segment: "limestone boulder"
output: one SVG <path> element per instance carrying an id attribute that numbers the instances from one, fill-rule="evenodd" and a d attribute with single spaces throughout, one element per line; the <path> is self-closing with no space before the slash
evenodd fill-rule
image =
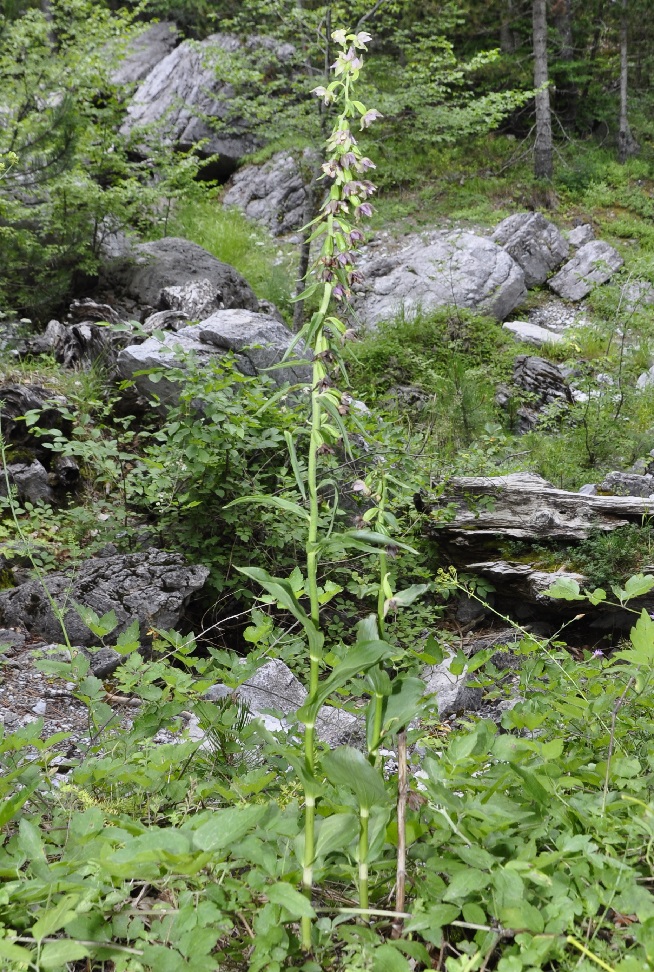
<path id="1" fill-rule="evenodd" d="M 142 637 L 146 638 L 149 627 L 168 629 L 176 626 L 189 599 L 202 588 L 209 572 L 205 566 L 188 565 L 180 554 L 151 549 L 146 552 L 89 559 L 69 572 L 59 572 L 46 575 L 43 580 L 30 580 L 15 588 L 0 592 L 0 624 L 9 627 L 22 625 L 31 633 L 52 642 L 62 642 L 63 636 L 62 627 L 52 607 L 52 600 L 63 613 L 63 620 L 70 643 L 81 646 L 94 646 L 98 640 L 83 621 L 73 605 L 77 604 L 92 609 L 100 616 L 114 610 L 118 623 L 116 629 L 104 641 L 114 641 L 135 619 L 139 621 Z"/>
<path id="2" fill-rule="evenodd" d="M 134 246 L 127 258 L 107 264 L 103 272 L 103 288 L 130 299 L 147 312 L 171 309 L 185 313 L 187 317 L 205 316 L 221 308 L 245 308 L 252 311 L 259 311 L 259 301 L 246 280 L 231 266 L 217 259 L 197 244 L 181 238 L 167 237 L 159 240 Z"/>
<path id="3" fill-rule="evenodd" d="M 562 335 L 546 328 L 528 321 L 505 321 L 503 324 L 504 329 L 511 333 L 518 341 L 538 347 L 548 344 L 553 344 L 562 343 L 564 339 Z"/>
<path id="4" fill-rule="evenodd" d="M 409 234 L 400 245 L 378 253 L 367 253 L 361 264 L 365 280 L 355 305 L 362 322 L 372 327 L 403 312 L 407 317 L 447 306 L 476 309 L 503 321 L 523 301 L 527 294 L 523 270 L 505 250 L 492 240 L 466 232 L 449 232 L 428 235 Z"/>
<path id="5" fill-rule="evenodd" d="M 548 280 L 548 286 L 563 299 L 574 301 L 582 300 L 596 287 L 608 281 L 625 262 L 617 250 L 604 241 L 593 240 L 580 247 L 573 258 L 565 264 L 557 274 Z"/>
<path id="6" fill-rule="evenodd" d="M 557 227 L 540 213 L 527 212 L 514 214 L 501 222 L 492 235 L 492 239 L 506 250 L 523 270 L 526 287 L 531 288 L 544 283 L 550 273 L 568 257 L 569 245 Z"/>
<path id="7" fill-rule="evenodd" d="M 285 354 L 294 335 L 276 319 L 244 310 L 231 309 L 217 312 L 201 323 L 183 328 L 176 333 L 166 334 L 163 341 L 153 337 L 138 345 L 130 345 L 119 353 L 116 370 L 121 378 L 134 381 L 138 392 L 151 400 L 155 394 L 163 406 L 176 404 L 179 397 L 179 384 L 165 379 L 153 384 L 147 376 L 135 374 L 143 370 L 179 368 L 187 354 L 192 354 L 201 363 L 209 363 L 232 351 L 237 357 L 237 365 L 243 374 L 254 376 L 279 363 Z M 294 364 L 291 360 L 288 366 L 271 372 L 271 377 L 280 385 L 308 380 L 310 375 L 309 365 Z M 303 354 L 303 348 L 297 348 L 298 355 Z"/>

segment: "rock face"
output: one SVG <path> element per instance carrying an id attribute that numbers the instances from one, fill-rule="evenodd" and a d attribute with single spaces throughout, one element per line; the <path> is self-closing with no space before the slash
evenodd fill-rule
<path id="1" fill-rule="evenodd" d="M 53 394 L 50 390 L 34 385 L 2 384 L 0 388 L 0 419 L 2 434 L 7 444 L 15 446 L 23 446 L 35 451 L 42 451 L 42 444 L 51 440 L 47 436 L 36 438 L 22 419 L 29 411 L 40 411 L 38 426 L 43 429 L 59 429 L 67 437 L 72 430 L 72 424 L 69 418 L 64 416 L 63 411 L 68 409 L 68 403 L 63 396 Z"/>
<path id="2" fill-rule="evenodd" d="M 528 393 L 528 401 L 521 404 L 517 411 L 517 429 L 520 433 L 529 431 L 538 423 L 542 410 L 557 402 L 562 408 L 573 404 L 574 400 L 572 392 L 561 371 L 557 366 L 539 356 L 518 355 L 514 363 L 513 386 L 519 391 Z M 510 390 L 505 386 L 500 386 L 496 394 L 496 402 L 503 407 L 508 406 L 513 396 Z"/>
<path id="3" fill-rule="evenodd" d="M 112 74 L 112 81 L 118 85 L 132 84 L 145 78 L 174 48 L 178 39 L 178 33 L 176 27 L 173 23 L 163 21 L 151 25 L 131 41 L 121 62 Z"/>
<path id="4" fill-rule="evenodd" d="M 19 499 L 28 501 L 32 503 L 53 503 L 55 498 L 49 480 L 48 473 L 39 460 L 35 459 L 30 463 L 16 463 L 8 464 L 5 471 L 0 465 L 0 496 L 7 496 L 7 487 L 6 478 L 15 488 Z"/>
<path id="5" fill-rule="evenodd" d="M 543 284 L 551 272 L 567 258 L 569 251 L 569 244 L 555 225 L 547 220 L 539 213 L 526 212 L 513 215 L 502 221 L 492 235 L 492 239 L 506 250 L 524 271 L 525 285 L 529 288 Z"/>
<path id="6" fill-rule="evenodd" d="M 574 571 L 574 547 L 595 532 L 611 532 L 628 524 L 641 525 L 651 511 L 652 500 L 639 497 L 573 493 L 555 487 L 537 475 L 525 472 L 496 477 L 455 477 L 444 484 L 443 493 L 432 498 L 416 497 L 416 507 L 424 516 L 424 531 L 439 545 L 440 554 L 461 570 L 490 579 L 494 587 L 495 607 L 517 618 L 535 617 L 572 621 L 581 610 L 590 625 L 602 628 L 614 626 L 620 630 L 631 628 L 633 615 L 610 604 L 591 605 L 586 602 L 553 599 L 546 593 L 556 580 L 572 580 L 582 588 L 587 585 L 586 577 Z M 548 569 L 542 563 L 542 546 L 551 548 L 557 569 Z M 633 606 L 654 610 L 654 597 L 650 594 L 638 600 Z M 520 541 L 520 551 L 513 561 L 506 548 L 514 541 Z"/>
<path id="7" fill-rule="evenodd" d="M 629 496 L 651 498 L 654 493 L 654 477 L 650 474 L 646 473 L 642 475 L 615 471 L 607 474 L 598 488 L 601 492 L 617 496 Z"/>
<path id="8" fill-rule="evenodd" d="M 179 304 L 172 309 L 185 311 L 184 299 L 193 304 L 192 309 L 196 312 L 199 295 L 205 308 L 211 299 L 214 307 L 243 308 L 253 311 L 259 311 L 259 301 L 247 282 L 234 268 L 218 260 L 197 244 L 180 238 L 167 237 L 160 240 L 135 246 L 131 252 L 131 258 L 108 266 L 105 271 L 105 285 L 135 301 L 140 306 L 155 310 L 171 309 L 171 301 Z M 171 288 L 186 288 L 182 292 Z"/>
<path id="9" fill-rule="evenodd" d="M 402 310 L 409 318 L 421 310 L 427 312 L 439 307 L 450 306 L 477 309 L 503 320 L 525 299 L 526 291 L 523 271 L 508 253 L 491 240 L 467 232 L 439 233 L 424 238 L 416 234 L 409 235 L 399 249 L 381 256 L 365 257 L 361 263 L 366 281 L 362 295 L 355 305 L 363 322 L 370 326 L 392 318 Z"/>
<path id="10" fill-rule="evenodd" d="M 305 198 L 305 182 L 297 160 L 289 153 L 278 153 L 262 166 L 248 165 L 236 172 L 223 198 L 224 207 L 238 207 L 248 218 L 264 224 L 273 235 L 283 235 L 294 231 L 303 226 Z"/>
<path id="11" fill-rule="evenodd" d="M 141 634 L 144 638 L 149 627 L 168 629 L 178 624 L 183 608 L 191 596 L 202 588 L 209 571 L 204 566 L 187 566 L 181 555 L 152 549 L 142 553 L 95 558 L 82 563 L 73 573 L 52 573 L 44 578 L 49 595 L 64 613 L 64 623 L 71 643 L 82 646 L 96 645 L 98 639 L 88 628 L 71 605 L 75 603 L 91 608 L 100 616 L 113 609 L 118 620 L 118 626 L 108 639 L 113 641 L 135 618 L 141 623 Z M 0 593 L 0 624 L 11 627 L 20 625 L 52 642 L 62 642 L 62 630 L 41 583 L 35 580 Z"/>
<path id="12" fill-rule="evenodd" d="M 597 286 L 608 281 L 611 277 L 624 263 L 623 259 L 617 251 L 604 241 L 595 240 L 582 245 L 573 258 L 565 264 L 557 274 L 548 280 L 548 286 L 562 298 L 573 301 L 582 300 Z"/>
<path id="13" fill-rule="evenodd" d="M 475 548 L 493 538 L 508 537 L 521 540 L 538 540 L 554 538 L 572 542 L 586 539 L 593 530 L 612 531 L 631 522 L 638 522 L 651 510 L 651 504 L 644 499 L 621 496 L 583 495 L 556 488 L 539 476 L 528 472 L 496 477 L 454 477 L 447 484 L 442 496 L 422 506 L 424 512 L 433 514 L 452 503 L 457 508 L 454 517 L 446 522 L 432 516 L 426 527 L 427 531 L 434 536 L 454 540 L 460 549 Z"/>
<path id="14" fill-rule="evenodd" d="M 505 321 L 503 324 L 504 329 L 510 332 L 518 341 L 540 347 L 549 343 L 562 343 L 564 339 L 561 335 L 555 332 L 528 321 Z"/>
<path id="15" fill-rule="evenodd" d="M 212 361 L 230 351 L 237 355 L 237 364 L 242 373 L 253 376 L 281 361 L 293 337 L 292 333 L 283 325 L 269 317 L 243 310 L 221 310 L 199 324 L 186 327 L 174 334 L 166 335 L 163 343 L 153 337 L 141 344 L 129 346 L 120 352 L 116 368 L 121 378 L 134 380 L 138 391 L 147 398 L 157 396 L 165 406 L 178 402 L 179 393 L 178 384 L 163 379 L 154 386 L 146 375 L 134 377 L 136 372 L 148 369 L 179 367 L 184 353 L 192 353 L 202 362 Z M 271 372 L 271 377 L 280 385 L 287 381 L 294 383 L 307 380 L 311 374 L 307 365 L 295 365 L 291 362 L 288 367 Z M 302 355 L 302 349 L 298 347 L 298 354 Z"/>
<path id="16" fill-rule="evenodd" d="M 149 139 L 187 151 L 199 142 L 204 141 L 201 151 L 206 156 L 218 154 L 217 175 L 227 176 L 232 173 L 241 159 L 256 147 L 258 140 L 250 124 L 244 118 L 234 117 L 233 104 L 235 93 L 232 85 L 221 80 L 221 65 L 230 54 L 246 50 L 260 62 L 288 59 L 294 49 L 288 45 L 281 45 L 269 38 L 255 36 L 244 43 L 233 35 L 215 34 L 200 43 L 186 40 L 156 64 L 139 86 L 128 109 L 128 116 L 121 129 L 121 134 L 131 137 L 141 150 L 146 152 Z"/>

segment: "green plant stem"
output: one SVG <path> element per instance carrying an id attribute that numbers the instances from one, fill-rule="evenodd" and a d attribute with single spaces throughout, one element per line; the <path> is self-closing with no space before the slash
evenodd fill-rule
<path id="1" fill-rule="evenodd" d="M 359 857 L 359 904 L 361 909 L 367 909 L 369 904 L 368 887 L 368 834 L 369 812 L 368 808 L 361 807 L 360 812 Z"/>
<path id="2" fill-rule="evenodd" d="M 370 751 L 370 760 L 375 766 L 379 759 L 379 746 L 381 737 L 383 714 L 384 695 L 375 693 L 375 705 L 373 725 L 373 734 L 372 747 Z"/>
<path id="3" fill-rule="evenodd" d="M 319 513 L 317 468 L 318 464 L 318 451 L 322 442 L 321 428 L 322 422 L 322 409 L 319 397 L 320 383 L 325 374 L 323 361 L 317 356 L 323 349 L 322 322 L 326 316 L 333 288 L 326 283 L 318 313 L 319 327 L 314 349 L 311 394 L 312 398 L 310 442 L 308 460 L 307 489 L 309 500 L 309 524 L 306 547 L 307 581 L 310 601 L 311 617 L 317 636 L 310 639 L 310 649 L 309 698 L 313 697 L 318 690 L 320 666 L 319 644 L 320 624 L 320 610 L 317 575 L 318 567 L 318 543 Z M 315 832 L 315 798 L 305 791 L 304 847 L 302 884 L 305 895 L 310 899 L 312 891 Z M 315 727 L 313 723 L 306 723 L 304 731 L 304 750 L 306 771 L 309 776 L 313 775 L 315 755 Z M 302 945 L 305 950 L 311 950 L 311 918 L 304 917 L 301 924 Z"/>

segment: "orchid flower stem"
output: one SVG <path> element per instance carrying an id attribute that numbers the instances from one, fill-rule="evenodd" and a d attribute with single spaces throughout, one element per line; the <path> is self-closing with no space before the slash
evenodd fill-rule
<path id="1" fill-rule="evenodd" d="M 369 832 L 369 812 L 368 808 L 360 807 L 360 822 L 359 845 L 358 853 L 359 855 L 359 905 L 361 909 L 367 909 L 369 904 L 368 883 L 368 874 Z"/>

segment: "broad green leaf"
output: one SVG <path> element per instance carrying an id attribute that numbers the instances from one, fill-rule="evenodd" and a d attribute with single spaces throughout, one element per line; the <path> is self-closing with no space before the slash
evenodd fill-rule
<path id="1" fill-rule="evenodd" d="M 369 811 L 372 807 L 386 805 L 393 800 L 386 788 L 381 773 L 372 766 L 360 751 L 348 746 L 343 746 L 327 754 L 322 761 L 322 768 L 329 781 L 336 786 L 342 786 L 354 793 L 360 808 Z"/>
<path id="2" fill-rule="evenodd" d="M 602 602 L 606 600 L 606 591 L 601 588 L 597 588 L 591 592 L 586 592 L 588 600 L 591 604 L 595 606 Z"/>
<path id="3" fill-rule="evenodd" d="M 31 929 L 32 936 L 38 942 L 45 938 L 50 936 L 64 926 L 76 916 L 75 908 L 80 898 L 80 894 L 69 894 L 61 898 L 55 906 L 40 913 L 40 916 Z"/>
<path id="4" fill-rule="evenodd" d="M 429 584 L 414 584 L 407 588 L 394 594 L 392 598 L 396 606 L 403 607 L 410 606 L 419 597 L 428 591 L 430 586 Z"/>
<path id="5" fill-rule="evenodd" d="M 355 675 L 364 673 L 370 668 L 393 653 L 394 649 L 387 643 L 383 641 L 369 641 L 371 642 L 355 643 L 346 656 L 333 670 L 331 675 L 327 679 L 320 683 L 316 695 L 308 698 L 304 705 L 298 711 L 298 716 L 302 722 L 314 723 L 320 708 L 333 691 L 345 684 Z"/>
<path id="6" fill-rule="evenodd" d="M 291 920 L 304 917 L 311 918 L 315 918 L 316 914 L 309 900 L 304 895 L 287 883 L 283 882 L 278 882 L 266 889 L 266 894 L 270 902 L 282 906 L 288 913 Z"/>
<path id="7" fill-rule="evenodd" d="M 357 625 L 357 642 L 362 642 L 379 640 L 378 619 L 376 614 L 369 614 L 367 617 L 360 620 Z"/>
<path id="8" fill-rule="evenodd" d="M 75 941 L 67 939 L 60 940 L 46 943 L 41 951 L 39 963 L 39 968 L 45 970 L 59 970 L 68 963 L 79 961 L 86 958 L 90 955 L 89 949 Z"/>
<path id="9" fill-rule="evenodd" d="M 544 919 L 542 913 L 535 907 L 526 901 L 520 901 L 508 907 L 499 909 L 499 917 L 504 927 L 517 930 L 526 930 L 536 934 L 542 933 L 544 926 Z"/>
<path id="10" fill-rule="evenodd" d="M 491 880 L 491 875 L 475 868 L 469 867 L 458 871 L 451 880 L 442 898 L 443 902 L 453 902 L 461 899 L 465 899 L 471 893 L 483 890 L 487 887 Z"/>
<path id="11" fill-rule="evenodd" d="M 24 789 L 10 797 L 4 800 L 0 804 L 0 829 L 8 823 L 14 818 L 20 809 L 27 801 L 37 788 L 39 784 L 38 780 L 29 787 Z"/>
<path id="12" fill-rule="evenodd" d="M 631 630 L 630 637 L 633 648 L 616 652 L 613 657 L 629 661 L 637 665 L 650 666 L 654 663 L 654 622 L 645 609 L 643 609 L 635 625 Z"/>
<path id="13" fill-rule="evenodd" d="M 375 949 L 373 953 L 373 972 L 411 972 L 411 966 L 408 960 L 397 948 L 390 944 L 386 943 Z"/>
<path id="14" fill-rule="evenodd" d="M 256 826 L 266 813 L 269 808 L 264 804 L 256 804 L 244 807 L 235 807 L 217 810 L 213 812 L 208 820 L 202 824 L 193 834 L 193 845 L 200 850 L 214 853 L 228 848 L 243 837 Z"/>
<path id="15" fill-rule="evenodd" d="M 420 679 L 409 676 L 401 676 L 393 681 L 391 694 L 385 699 L 383 717 L 383 734 L 394 733 L 408 725 L 416 716 L 425 698 L 425 683 Z"/>
<path id="16" fill-rule="evenodd" d="M 119 654 L 124 655 L 128 654 L 138 649 L 140 640 L 140 627 L 138 619 L 134 619 L 127 629 L 120 634 L 115 645 L 115 649 Z"/>
<path id="17" fill-rule="evenodd" d="M 303 626 L 308 633 L 318 635 L 315 626 L 299 603 L 290 583 L 286 579 L 272 577 L 264 569 L 253 567 L 238 567 L 239 571 L 258 583 L 293 615 Z"/>
<path id="18" fill-rule="evenodd" d="M 19 846 L 23 852 L 30 861 L 45 861 L 46 859 L 41 836 L 38 830 L 31 821 L 24 817 L 20 820 L 19 827 Z"/>
<path id="19" fill-rule="evenodd" d="M 24 963 L 29 966 L 33 958 L 33 953 L 26 948 L 16 945 L 5 939 L 0 939 L 0 957 L 15 962 Z"/>
<path id="20" fill-rule="evenodd" d="M 251 504 L 253 505 L 266 506 L 278 509 L 284 512 L 292 513 L 308 522 L 310 518 L 308 511 L 304 509 L 295 502 L 279 497 L 260 494 L 240 497 L 232 501 L 223 508 L 229 509 L 237 505 Z"/>
<path id="21" fill-rule="evenodd" d="M 333 852 L 345 850 L 357 836 L 359 827 L 358 817 L 352 812 L 334 814 L 319 820 L 317 826 L 317 835 L 315 849 L 315 855 L 317 859 L 324 857 Z"/>
<path id="22" fill-rule="evenodd" d="M 579 585 L 577 581 L 570 577 L 558 577 L 555 581 L 543 594 L 553 598 L 567 600 L 584 600 L 584 596 L 581 595 Z"/>

